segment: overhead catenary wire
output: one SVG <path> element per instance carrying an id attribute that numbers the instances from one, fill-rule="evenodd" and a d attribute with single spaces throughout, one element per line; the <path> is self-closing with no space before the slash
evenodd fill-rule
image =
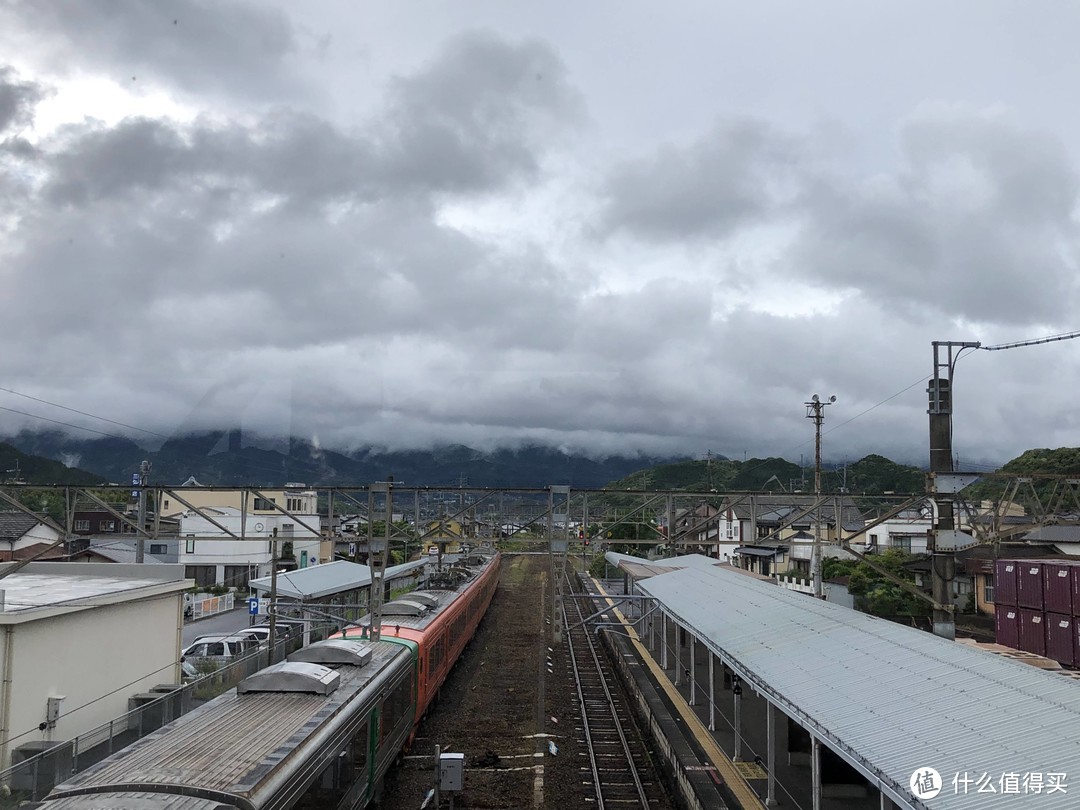
<path id="1" fill-rule="evenodd" d="M 1037 345 L 1073 339 L 1080 337 L 1080 331 L 1072 331 L 1048 336 L 1021 341 L 990 346 L 984 346 L 980 345 L 978 348 L 988 351 L 996 351 Z"/>

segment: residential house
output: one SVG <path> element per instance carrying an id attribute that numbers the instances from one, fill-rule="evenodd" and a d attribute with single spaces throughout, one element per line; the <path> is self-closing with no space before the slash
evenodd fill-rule
<path id="1" fill-rule="evenodd" d="M 790 569 L 808 577 L 815 538 L 821 544 L 823 557 L 850 557 L 848 553 L 839 547 L 839 541 L 854 534 L 865 525 L 863 515 L 851 498 L 844 496 L 829 498 L 816 510 L 812 508 L 815 502 L 814 496 L 798 494 L 763 494 L 748 496 L 720 509 L 716 515 L 715 529 L 706 521 L 698 531 L 697 537 L 691 541 L 708 547 L 710 555 L 762 574 L 776 574 Z"/>
<path id="2" fill-rule="evenodd" d="M 929 506 L 921 509 L 907 510 L 867 530 L 862 539 L 862 549 L 864 553 L 879 553 L 892 549 L 896 549 L 907 553 L 919 555 L 927 553 L 928 532 L 933 528 L 933 519 Z"/>
<path id="3" fill-rule="evenodd" d="M 0 512 L 0 561 L 7 561 L 24 559 L 40 552 L 60 539 L 59 532 L 24 512 L 16 511 Z M 57 547 L 51 556 L 58 558 L 62 557 L 66 551 L 61 547 Z"/>

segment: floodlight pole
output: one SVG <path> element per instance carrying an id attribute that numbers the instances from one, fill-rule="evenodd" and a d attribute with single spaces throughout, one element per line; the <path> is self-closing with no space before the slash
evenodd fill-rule
<path id="1" fill-rule="evenodd" d="M 816 598 L 823 598 L 821 545 L 820 528 L 820 511 L 817 505 L 821 491 L 821 430 L 824 417 L 824 407 L 835 402 L 837 397 L 832 396 L 826 401 L 822 401 L 818 395 L 813 394 L 811 401 L 805 403 L 807 410 L 806 417 L 814 420 L 815 428 L 815 468 L 814 489 L 815 501 L 814 524 L 814 538 L 811 563 L 811 575 L 813 586 L 813 593 Z"/>

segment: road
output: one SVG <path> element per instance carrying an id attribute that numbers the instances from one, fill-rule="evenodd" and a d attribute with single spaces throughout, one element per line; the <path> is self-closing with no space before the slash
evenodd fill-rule
<path id="1" fill-rule="evenodd" d="M 245 602 L 244 606 L 195 621 L 185 623 L 183 631 L 183 645 L 185 649 L 199 636 L 215 634 L 230 634 L 250 625 L 250 618 Z"/>

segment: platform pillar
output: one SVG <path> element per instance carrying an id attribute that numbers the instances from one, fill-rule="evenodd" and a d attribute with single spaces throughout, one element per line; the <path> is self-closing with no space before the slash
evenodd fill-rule
<path id="1" fill-rule="evenodd" d="M 668 667 L 668 657 L 667 650 L 668 646 L 667 641 L 667 629 L 666 614 L 661 613 L 661 666 L 664 671 L 666 671 Z"/>
<path id="2" fill-rule="evenodd" d="M 709 674 L 709 720 L 708 729 L 712 732 L 716 731 L 715 714 L 715 678 L 714 674 L 715 660 L 716 657 L 710 649 L 708 662 Z"/>
<path id="3" fill-rule="evenodd" d="M 736 676 L 733 676 L 733 683 L 732 688 L 734 705 L 733 722 L 735 739 L 734 744 L 734 752 L 733 761 L 742 761 L 741 750 L 742 744 L 741 721 L 741 703 L 742 687 Z"/>
<path id="4" fill-rule="evenodd" d="M 767 794 L 765 802 L 766 807 L 776 807 L 778 803 L 775 794 L 776 738 L 776 724 L 775 707 L 771 701 L 767 701 Z"/>
<path id="5" fill-rule="evenodd" d="M 691 633 L 689 655 L 690 659 L 689 670 L 689 677 L 690 681 L 689 686 L 690 691 L 689 704 L 692 706 L 696 705 L 696 661 L 695 657 L 696 643 L 696 636 Z"/>
<path id="6" fill-rule="evenodd" d="M 682 631 L 681 627 L 677 622 L 673 622 L 674 636 L 674 654 L 675 658 L 674 665 L 674 683 L 677 687 L 681 682 L 682 668 L 680 650 L 680 635 Z"/>
<path id="7" fill-rule="evenodd" d="M 821 764 L 820 743 L 816 735 L 811 734 L 811 765 L 812 787 L 812 810 L 821 810 L 822 793 L 821 774 Z"/>

